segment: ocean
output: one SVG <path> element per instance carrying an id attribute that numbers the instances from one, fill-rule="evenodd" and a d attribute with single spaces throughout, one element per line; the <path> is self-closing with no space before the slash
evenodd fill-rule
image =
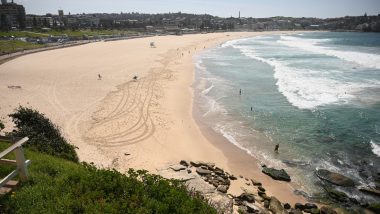
<path id="1" fill-rule="evenodd" d="M 375 187 L 375 178 L 380 171 L 380 35 L 373 33 L 332 32 L 307 32 L 301 33 L 259 36 L 229 41 L 215 48 L 207 50 L 195 57 L 196 68 L 195 93 L 195 106 L 199 108 L 202 120 L 216 132 L 222 135 L 229 141 L 256 158 L 262 163 L 278 168 L 284 168 L 291 176 L 297 189 L 314 196 L 322 191 L 319 181 L 315 174 L 316 169 L 328 169 L 345 175 L 355 180 L 359 186 Z M 354 189 L 340 189 L 353 197 L 360 199 L 371 197 L 362 194 Z M 274 153 L 274 146 L 279 143 L 279 153 Z"/>

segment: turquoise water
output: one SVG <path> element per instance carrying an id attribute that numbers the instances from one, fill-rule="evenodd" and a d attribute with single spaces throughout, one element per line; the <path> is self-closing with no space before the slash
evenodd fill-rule
<path id="1" fill-rule="evenodd" d="M 342 173 L 354 179 L 362 186 L 374 186 L 374 177 L 380 170 L 380 34 L 357 33 L 311 32 L 311 33 L 264 36 L 260 36 L 226 42 L 218 47 L 204 52 L 195 58 L 197 67 L 195 88 L 196 96 L 196 105 L 200 107 L 203 120 L 217 132 L 223 135 L 232 143 L 240 147 L 265 164 L 286 169 L 291 174 L 296 187 L 310 194 L 320 191 L 318 180 L 314 174 L 315 169 L 325 168 Z M 274 145 L 280 143 L 280 154 L 273 153 Z M 356 192 L 348 192 L 356 197 L 365 197 Z M 238 94 L 241 88 L 242 94 Z"/>

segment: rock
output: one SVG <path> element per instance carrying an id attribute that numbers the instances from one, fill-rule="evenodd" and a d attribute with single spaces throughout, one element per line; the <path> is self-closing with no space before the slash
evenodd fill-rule
<path id="1" fill-rule="evenodd" d="M 317 205 L 310 203 L 306 203 L 304 206 L 305 209 L 309 209 L 318 208 Z"/>
<path id="2" fill-rule="evenodd" d="M 187 169 L 186 168 L 185 166 L 179 165 L 173 165 L 169 167 L 171 169 L 177 172 L 183 170 Z"/>
<path id="3" fill-rule="evenodd" d="M 237 180 L 237 177 L 233 175 L 231 175 L 230 174 L 229 179 L 233 180 Z"/>
<path id="4" fill-rule="evenodd" d="M 198 168 L 196 168 L 196 172 L 200 175 L 202 176 L 211 174 L 211 171 L 206 169 Z"/>
<path id="5" fill-rule="evenodd" d="M 190 164 L 195 167 L 200 167 L 201 166 L 203 162 L 195 161 L 196 162 L 190 161 Z"/>
<path id="6" fill-rule="evenodd" d="M 253 179 L 251 179 L 252 184 L 255 186 L 262 186 L 262 183 L 257 181 Z"/>
<path id="7" fill-rule="evenodd" d="M 354 187 L 355 185 L 354 181 L 351 179 L 345 176 L 338 173 L 329 171 L 325 169 L 320 169 L 316 171 L 316 174 L 320 179 L 325 180 L 331 183 L 339 186 L 350 187 Z"/>
<path id="8" fill-rule="evenodd" d="M 250 203 L 254 203 L 255 201 L 254 195 L 252 194 L 246 193 L 242 193 L 241 195 L 237 197 L 239 199 L 243 201 L 246 201 Z"/>
<path id="9" fill-rule="evenodd" d="M 266 191 L 265 188 L 261 187 L 263 186 L 258 186 L 258 188 L 261 192 L 265 192 Z"/>
<path id="10" fill-rule="evenodd" d="M 227 193 L 227 191 L 229 187 L 226 185 L 221 185 L 217 187 L 217 191 L 224 193 Z"/>
<path id="11" fill-rule="evenodd" d="M 163 177 L 169 179 L 174 179 L 184 181 L 186 181 L 194 179 L 196 176 L 197 175 L 187 173 L 185 170 L 182 170 L 177 172 L 173 170 L 170 168 L 165 168 L 167 169 L 158 170 L 158 174 Z"/>
<path id="12" fill-rule="evenodd" d="M 264 167 L 262 170 L 263 173 L 268 175 L 274 179 L 276 180 L 280 180 L 290 182 L 291 180 L 290 176 L 287 173 L 284 169 L 279 170 L 272 168 Z"/>
<path id="13" fill-rule="evenodd" d="M 188 174 L 192 173 L 191 169 L 188 169 L 187 172 Z"/>
<path id="14" fill-rule="evenodd" d="M 324 206 L 322 208 L 321 206 L 320 213 L 323 214 L 337 214 L 337 212 L 331 208 Z"/>
<path id="15" fill-rule="evenodd" d="M 288 214 L 288 213 L 284 208 L 281 203 L 277 198 L 273 197 L 271 197 L 269 208 L 271 212 L 272 211 L 275 214 Z"/>
<path id="16" fill-rule="evenodd" d="M 310 211 L 311 214 L 320 214 L 320 210 L 317 208 L 312 208 Z"/>
<path id="17" fill-rule="evenodd" d="M 376 213 L 380 213 L 380 203 L 373 203 L 371 204 L 367 207 L 367 208 L 372 211 Z"/>
<path id="18" fill-rule="evenodd" d="M 126 156 L 132 155 L 129 153 L 124 153 L 125 157 Z"/>
<path id="19" fill-rule="evenodd" d="M 214 194 L 208 194 L 205 196 L 205 200 L 213 207 L 216 208 L 217 212 L 217 213 L 232 214 L 233 212 L 233 200 L 229 198 L 224 194 L 216 193 L 212 193 Z"/>
<path id="20" fill-rule="evenodd" d="M 333 189 L 331 188 L 325 188 L 326 191 L 329 197 L 333 199 L 334 201 L 341 202 L 348 202 L 349 200 L 348 196 L 344 193 Z"/>
<path id="21" fill-rule="evenodd" d="M 360 188 L 359 190 L 365 193 L 372 194 L 370 195 L 380 196 L 380 190 L 373 189 L 369 188 Z"/>
<path id="22" fill-rule="evenodd" d="M 284 206 L 285 210 L 286 208 L 287 210 L 291 208 L 291 205 L 289 203 L 285 203 Z"/>
<path id="23" fill-rule="evenodd" d="M 264 207 L 268 209 L 270 205 L 270 201 L 269 200 L 265 200 L 264 203 Z"/>
<path id="24" fill-rule="evenodd" d="M 291 209 L 289 212 L 289 214 L 303 214 L 301 210 L 299 209 Z"/>
<path id="25" fill-rule="evenodd" d="M 180 165 L 182 165 L 186 167 L 190 166 L 189 165 L 185 160 L 181 160 L 180 163 Z"/>
<path id="26" fill-rule="evenodd" d="M 294 206 L 295 210 L 296 209 L 302 210 L 301 211 L 305 209 L 304 205 L 300 203 L 296 203 Z"/>
<path id="27" fill-rule="evenodd" d="M 256 209 L 257 207 L 250 203 L 244 203 L 244 205 L 247 209 L 247 212 L 250 213 L 254 213 L 259 209 Z"/>
<path id="28" fill-rule="evenodd" d="M 266 200 L 270 200 L 271 198 L 270 197 L 265 194 L 267 193 L 262 192 L 258 192 L 258 195 L 262 198 Z"/>
<path id="29" fill-rule="evenodd" d="M 195 167 L 206 166 L 204 167 L 211 168 L 215 166 L 215 164 L 213 163 L 208 163 L 201 161 L 190 161 L 190 164 Z"/>
<path id="30" fill-rule="evenodd" d="M 215 189 L 211 186 L 205 182 L 200 178 L 198 176 L 193 179 L 190 180 L 185 183 L 186 186 L 189 191 L 195 191 L 200 193 L 203 195 L 210 194 L 208 193 L 212 193 L 216 192 L 214 191 Z"/>

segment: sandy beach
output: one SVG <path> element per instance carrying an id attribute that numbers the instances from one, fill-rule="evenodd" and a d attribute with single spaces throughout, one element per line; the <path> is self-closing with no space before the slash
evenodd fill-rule
<path id="1" fill-rule="evenodd" d="M 261 172 L 259 162 L 218 135 L 202 125 L 193 108 L 193 93 L 194 67 L 193 56 L 203 50 L 233 39 L 273 32 L 221 33 L 174 36 L 162 36 L 107 42 L 98 42 L 69 48 L 46 51 L 20 57 L 0 65 L 0 120 L 4 121 L 8 131 L 11 131 L 11 122 L 7 116 L 19 105 L 31 107 L 43 113 L 59 126 L 67 139 L 78 148 L 77 152 L 81 161 L 92 162 L 97 166 L 115 168 L 122 172 L 127 171 L 129 167 L 149 170 L 152 174 L 171 163 L 177 163 L 181 160 L 200 160 L 214 163 L 232 173 L 261 181 L 267 189 L 268 195 L 274 195 L 283 202 L 305 202 L 304 198 L 293 193 L 293 187 L 288 183 L 273 180 Z M 229 192 L 237 194 L 244 183 L 235 182 Z M 156 47 L 150 47 L 150 42 L 154 42 Z M 102 79 L 97 79 L 100 73 Z M 135 75 L 138 80 L 132 80 Z"/>

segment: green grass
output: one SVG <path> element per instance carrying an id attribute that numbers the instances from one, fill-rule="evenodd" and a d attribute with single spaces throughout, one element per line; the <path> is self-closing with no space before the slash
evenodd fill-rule
<path id="1" fill-rule="evenodd" d="M 141 171 L 130 171 L 126 176 L 114 170 L 98 169 L 92 166 L 85 164 L 80 164 L 30 150 L 25 148 L 26 158 L 31 160 L 29 171 L 30 178 L 27 182 L 23 182 L 14 192 L 0 197 L 0 212 L 9 213 L 217 213 L 214 209 L 208 206 L 207 203 L 196 197 L 191 197 L 178 181 L 169 181 L 155 175 L 151 175 Z M 4 176 L 15 168 L 0 165 L 0 176 Z M 0 142 L 0 152 L 10 145 L 9 144 Z"/>
<path id="2" fill-rule="evenodd" d="M 0 54 L 6 54 L 24 50 L 28 50 L 33 49 L 45 47 L 45 45 L 41 45 L 27 42 L 13 40 L 9 40 L 3 41 L 5 40 L 0 40 Z"/>

